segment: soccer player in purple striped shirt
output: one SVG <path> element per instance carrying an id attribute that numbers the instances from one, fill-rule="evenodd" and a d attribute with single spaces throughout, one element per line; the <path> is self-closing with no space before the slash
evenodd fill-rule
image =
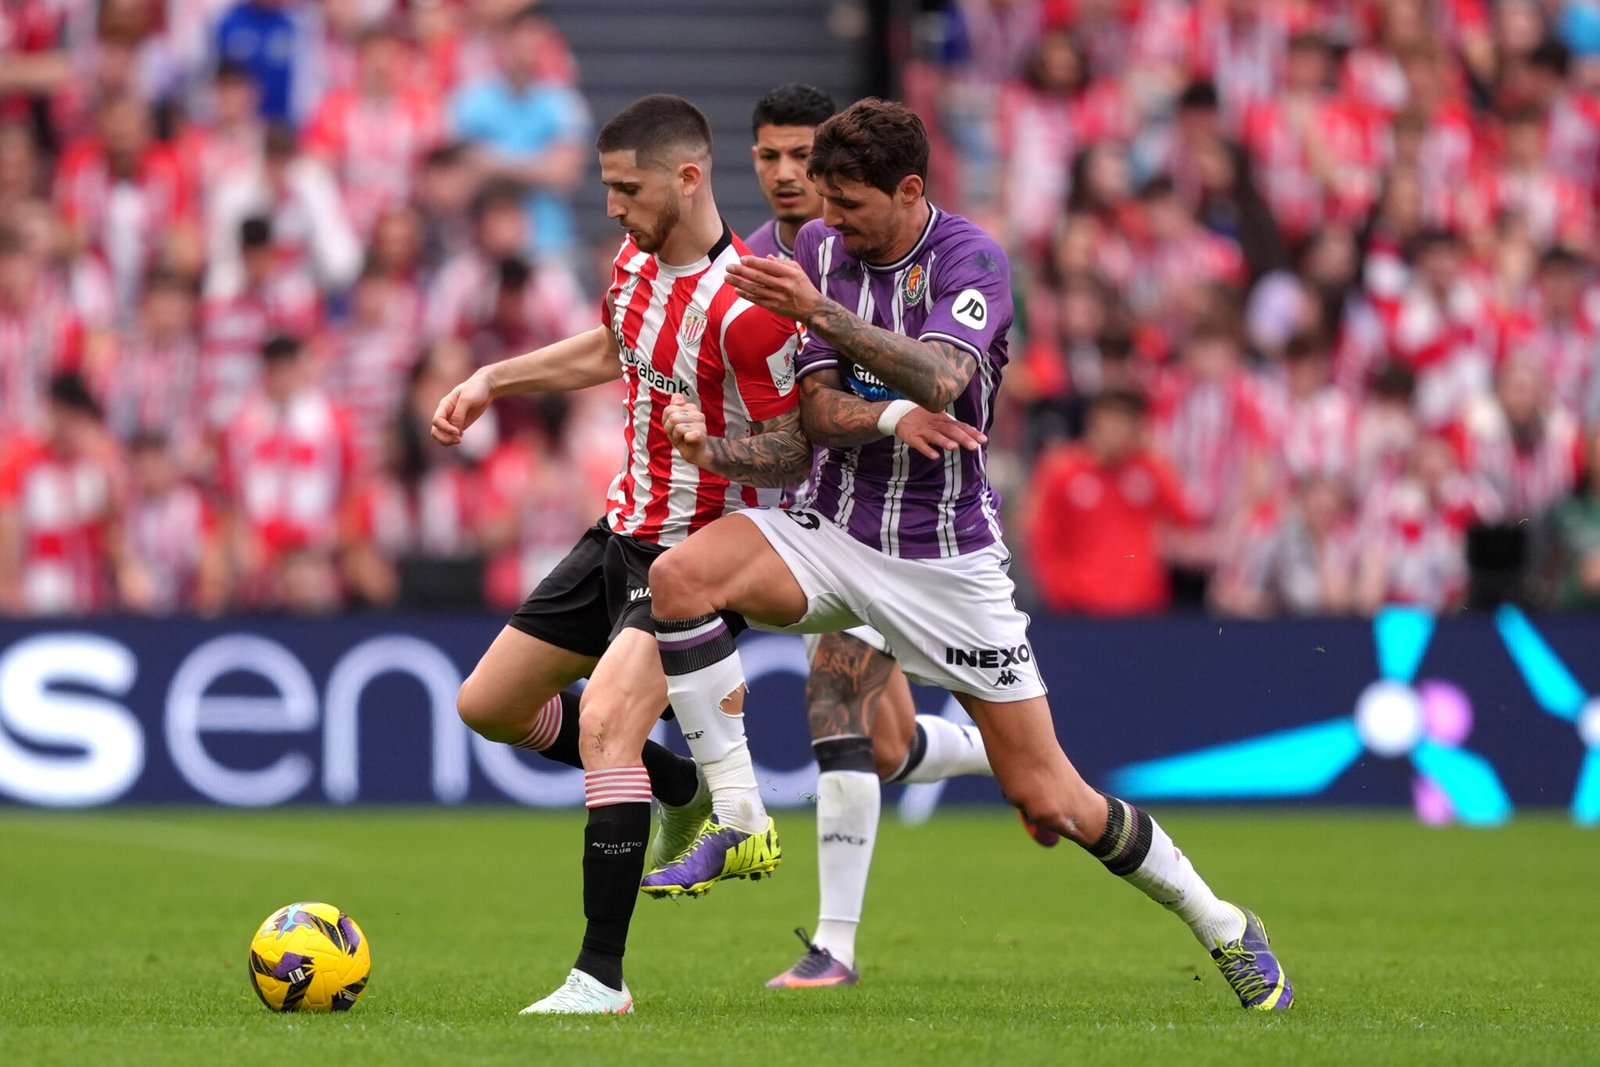
<path id="1" fill-rule="evenodd" d="M 977 728 L 933 715 L 917 715 L 907 678 L 886 650 L 884 636 L 865 626 L 833 634 L 807 635 L 811 668 L 806 685 L 807 715 L 818 769 L 817 826 L 819 914 L 813 937 L 797 929 L 806 949 L 796 963 L 766 983 L 773 988 L 814 988 L 853 984 L 857 981 L 856 942 L 881 810 L 880 780 L 919 784 L 967 774 L 992 775 Z M 833 98 L 811 85 L 791 84 L 775 88 L 758 101 L 752 113 L 753 160 L 757 178 L 774 215 L 745 239 L 754 255 L 793 259 L 795 238 L 803 224 L 822 216 L 823 200 L 806 173 L 816 127 L 837 111 Z M 1054 844 L 1052 838 L 1036 835 L 1042 844 Z"/>
<path id="2" fill-rule="evenodd" d="M 681 858 L 646 875 L 642 890 L 655 896 L 702 892 L 721 879 L 769 870 L 767 823 L 744 736 L 744 673 L 720 610 L 738 611 L 755 626 L 798 632 L 828 632 L 867 623 L 883 634 L 907 674 L 951 691 L 978 724 L 1000 786 L 1031 822 L 1072 840 L 1190 926 L 1246 1009 L 1281 1010 L 1293 1003 L 1292 989 L 1257 916 L 1218 897 L 1149 814 L 1086 784 L 1060 747 L 1022 613 L 1015 607 L 996 494 L 989 484 L 983 447 L 922 454 L 892 436 L 897 421 L 919 406 L 987 431 L 1004 366 L 1012 308 L 1007 257 L 988 233 L 926 200 L 927 138 L 921 119 L 900 104 L 865 99 L 818 127 L 807 171 L 825 199 L 823 218 L 800 229 L 794 262 L 748 257 L 728 275 L 742 297 L 807 325 L 808 341 L 798 365 L 804 426 L 815 450 L 806 498 L 794 510 L 755 509 L 721 518 L 655 559 L 650 576 L 657 638 L 677 719 L 713 793 L 713 816 Z M 713 462 L 717 446 L 691 412 L 681 410 L 666 426 L 685 459 Z"/>

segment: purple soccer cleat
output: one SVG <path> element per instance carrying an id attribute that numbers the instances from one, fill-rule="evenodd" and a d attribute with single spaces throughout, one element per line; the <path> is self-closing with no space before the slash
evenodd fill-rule
<path id="1" fill-rule="evenodd" d="M 802 926 L 794 931 L 806 947 L 806 952 L 796 964 L 766 983 L 768 988 L 814 988 L 853 985 L 859 981 L 857 972 L 834 957 L 829 950 L 819 947 L 811 941 Z"/>
<path id="2" fill-rule="evenodd" d="M 718 881 L 731 878 L 759 879 L 772 873 L 781 861 L 781 846 L 773 820 L 769 817 L 762 831 L 752 832 L 708 820 L 685 852 L 676 859 L 649 872 L 642 881 L 641 892 L 656 898 L 703 895 Z"/>
<path id="3" fill-rule="evenodd" d="M 1246 923 L 1242 938 L 1212 950 L 1211 955 L 1219 970 L 1246 1009 L 1267 1011 L 1286 1010 L 1293 1004 L 1294 995 L 1290 981 L 1269 946 L 1269 939 L 1264 925 L 1254 913 L 1240 908 Z"/>

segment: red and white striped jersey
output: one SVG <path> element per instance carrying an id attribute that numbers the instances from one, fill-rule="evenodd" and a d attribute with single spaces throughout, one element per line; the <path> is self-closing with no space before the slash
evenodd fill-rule
<path id="1" fill-rule="evenodd" d="M 320 104 L 304 134 L 307 149 L 322 156 L 338 178 L 348 216 L 359 234 L 369 235 L 376 220 L 386 210 L 405 204 L 411 195 L 413 179 L 421 157 L 443 139 L 444 120 L 435 97 L 422 91 L 405 91 L 392 99 L 368 97 L 353 89 L 332 91 Z"/>
<path id="2" fill-rule="evenodd" d="M 1576 419 L 1567 410 L 1551 406 L 1542 415 L 1538 432 L 1528 441 L 1519 443 L 1501 405 L 1494 399 L 1485 397 L 1471 407 L 1458 431 L 1465 467 L 1499 496 L 1505 521 L 1537 518 L 1574 489 L 1584 465 L 1584 440 Z"/>
<path id="3" fill-rule="evenodd" d="M 619 344 L 625 388 L 627 462 L 608 490 L 605 522 L 612 531 L 662 545 L 674 544 L 723 515 L 757 503 L 756 491 L 694 466 L 677 455 L 661 422 L 672 393 L 683 393 L 705 413 L 708 435 L 739 440 L 749 434 L 752 423 L 769 420 L 792 410 L 798 402 L 794 365 L 800 331 L 797 324 L 745 301 L 726 283 L 725 270 L 749 250 L 727 230 L 706 256 L 686 266 L 669 266 L 626 239 L 616 257 L 606 303 L 610 326 Z"/>
<path id="4" fill-rule="evenodd" d="M 222 480 L 223 492 L 263 553 L 263 563 L 270 564 L 284 551 L 330 549 L 337 543 L 343 511 L 350 501 L 358 466 L 354 436 L 346 413 L 318 391 L 300 393 L 281 408 L 260 393 L 250 399 L 228 424 L 222 439 Z"/>
<path id="5" fill-rule="evenodd" d="M 76 367 L 81 359 L 85 336 L 83 325 L 61 288 L 42 280 L 33 291 L 31 302 L 25 306 L 0 309 L 0 419 L 11 432 L 37 430 L 42 426 L 48 382 L 53 375 Z"/>
<path id="6" fill-rule="evenodd" d="M 129 496 L 122 518 L 121 529 L 124 552 L 139 569 L 147 583 L 143 601 L 132 606 L 141 613 L 164 614 L 196 609 L 201 563 L 208 546 L 220 535 L 219 517 L 203 492 L 195 485 L 185 480 L 158 494 L 135 493 Z"/>
<path id="7" fill-rule="evenodd" d="M 42 440 L 26 436 L 16 438 L 0 457 L 0 508 L 10 513 L 21 535 L 17 580 L 21 607 L 31 614 L 82 614 L 106 609 L 110 603 L 111 579 L 107 541 L 118 493 L 115 454 L 64 455 Z"/>

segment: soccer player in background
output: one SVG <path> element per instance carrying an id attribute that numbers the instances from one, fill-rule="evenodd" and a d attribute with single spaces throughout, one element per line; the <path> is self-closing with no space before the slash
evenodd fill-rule
<path id="1" fill-rule="evenodd" d="M 1035 824 L 1069 838 L 1189 925 L 1246 1009 L 1289 1008 L 1294 995 L 1257 916 L 1217 897 L 1151 816 L 1086 784 L 1061 749 L 1023 615 L 1015 606 L 995 495 L 987 479 L 983 448 L 928 458 L 885 438 L 913 410 L 948 411 L 983 431 L 991 423 L 1013 312 L 1006 258 L 997 241 L 968 221 L 938 210 L 923 195 L 929 147 L 921 119 L 900 104 L 866 99 L 819 126 L 807 169 L 826 198 L 823 220 L 801 228 L 794 262 L 748 257 L 727 273 L 739 295 L 807 326 L 801 361 L 801 423 L 820 452 L 801 508 L 752 510 L 718 520 L 657 558 L 651 570 L 656 633 L 673 707 L 712 793 L 714 815 L 682 858 L 647 875 L 642 888 L 655 896 L 697 891 L 740 871 L 771 824 L 759 797 L 743 733 L 744 676 L 730 630 L 718 612 L 734 609 L 765 628 L 825 632 L 867 623 L 884 634 L 908 674 L 950 690 L 977 722 L 1003 792 Z M 679 401 L 664 422 L 681 454 L 697 462 L 713 462 L 718 448 L 712 424 L 693 405 Z M 893 398 L 859 405 L 867 389 L 881 389 Z M 856 414 L 838 417 L 845 402 Z"/>
<path id="2" fill-rule="evenodd" d="M 662 824 L 648 851 L 651 868 L 667 862 L 686 848 L 708 813 L 693 764 L 646 739 L 669 700 L 652 627 L 648 566 L 661 551 L 722 515 L 755 502 L 754 484 L 776 484 L 765 472 L 803 470 L 811 450 L 798 428 L 793 370 L 798 328 L 790 321 L 739 299 L 726 284 L 725 272 L 746 250 L 721 221 L 711 187 L 711 139 L 705 118 L 688 100 L 659 94 L 634 102 L 602 127 L 597 142 L 609 213 L 627 233 L 616 258 L 602 323 L 582 334 L 480 369 L 441 400 L 431 427 L 436 442 L 452 446 L 498 396 L 574 390 L 622 378 L 627 386 L 626 462 L 608 493 L 605 515 L 540 584 L 497 637 L 461 688 L 457 711 L 478 734 L 584 768 L 588 817 L 583 858 L 586 931 L 582 949 L 564 984 L 524 1013 L 626 1013 L 634 1007 L 621 970 L 627 933 L 645 864 L 651 792 L 662 802 Z M 673 393 L 694 394 L 711 423 L 732 439 L 723 450 L 738 480 L 704 472 L 676 455 L 661 421 Z M 922 447 L 948 440 L 949 416 L 905 420 L 902 436 Z M 758 862 L 746 874 L 770 872 L 781 856 L 769 819 Z M 591 680 L 578 699 L 567 688 L 586 675 Z"/>
<path id="3" fill-rule="evenodd" d="M 813 751 L 818 764 L 817 813 L 819 912 L 814 938 L 797 931 L 807 949 L 798 962 L 766 983 L 773 988 L 804 988 L 856 984 L 855 945 L 881 810 L 880 781 L 915 783 L 935 781 L 962 774 L 992 775 L 978 730 L 931 715 L 917 715 L 908 681 L 877 632 L 865 626 L 842 632 L 806 637 L 811 663 L 805 694 Z M 822 215 L 822 199 L 806 172 L 815 128 L 837 111 L 832 97 L 810 85 L 790 84 L 774 89 L 757 102 L 752 115 L 753 157 L 756 174 L 774 216 L 745 238 L 751 254 L 792 259 L 795 237 L 803 224 Z"/>

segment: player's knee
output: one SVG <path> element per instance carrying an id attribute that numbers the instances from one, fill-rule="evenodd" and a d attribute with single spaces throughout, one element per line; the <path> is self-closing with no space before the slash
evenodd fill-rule
<path id="1" fill-rule="evenodd" d="M 630 722 L 629 702 L 620 695 L 599 692 L 599 687 L 590 686 L 585 692 L 580 705 L 578 739 L 580 756 L 586 769 L 593 770 L 638 763 L 648 726 L 641 731 Z"/>
<path id="2" fill-rule="evenodd" d="M 474 672 L 463 682 L 458 691 L 456 705 L 459 717 L 473 731 L 491 740 L 517 740 L 500 736 L 504 731 L 504 710 Z"/>
<path id="3" fill-rule="evenodd" d="M 706 591 L 712 583 L 712 576 L 693 551 L 678 547 L 661 554 L 651 565 L 649 577 L 653 608 L 658 617 L 669 618 L 682 617 L 688 614 L 698 614 L 696 601 L 703 600 Z"/>

